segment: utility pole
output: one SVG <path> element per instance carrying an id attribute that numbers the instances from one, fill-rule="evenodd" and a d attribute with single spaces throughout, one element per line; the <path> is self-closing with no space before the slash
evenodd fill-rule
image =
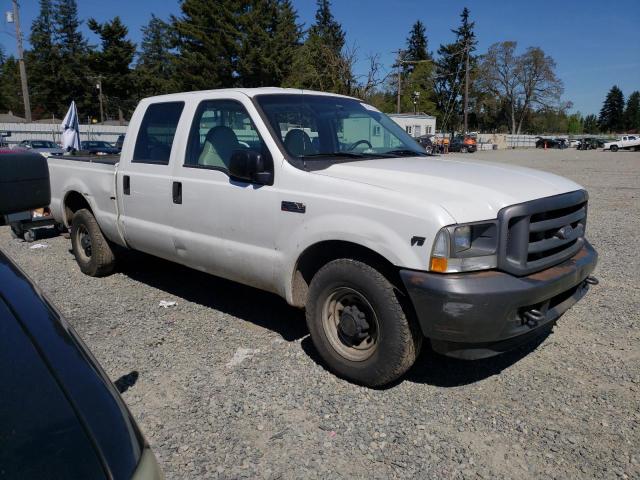
<path id="1" fill-rule="evenodd" d="M 98 78 L 98 82 L 97 87 L 99 91 L 99 98 L 100 116 L 100 120 L 102 124 L 104 121 L 104 112 L 103 99 L 102 78 L 103 78 L 101 75 L 96 78 Z"/>
<path id="2" fill-rule="evenodd" d="M 17 0 L 12 0 L 13 8 L 13 19 L 15 26 L 17 45 L 17 50 L 19 63 L 19 67 L 24 105 L 25 115 L 26 122 L 31 122 L 32 120 L 28 86 L 27 75 L 24 60 L 24 55 L 22 33 L 20 28 L 19 13 L 19 8 Z"/>
<path id="3" fill-rule="evenodd" d="M 464 124 L 464 134 L 468 134 L 468 105 L 469 83 L 469 41 L 468 37 L 465 41 L 465 85 L 463 106 Z"/>
<path id="4" fill-rule="evenodd" d="M 401 81 L 402 72 L 401 70 L 403 62 L 402 59 L 402 55 L 403 51 L 398 49 L 397 72 L 397 113 L 400 114 L 401 112 L 401 85 L 402 79 Z"/>

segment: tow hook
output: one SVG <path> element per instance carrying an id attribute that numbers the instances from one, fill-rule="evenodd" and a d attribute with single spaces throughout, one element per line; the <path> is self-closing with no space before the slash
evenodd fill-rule
<path id="1" fill-rule="evenodd" d="M 536 327 L 539 323 L 545 319 L 545 315 L 539 310 L 535 309 L 531 309 L 523 313 L 524 320 L 523 323 L 531 328 Z"/>
<path id="2" fill-rule="evenodd" d="M 599 280 L 595 277 L 594 276 L 590 276 L 585 279 L 585 283 L 594 286 L 599 284 Z"/>

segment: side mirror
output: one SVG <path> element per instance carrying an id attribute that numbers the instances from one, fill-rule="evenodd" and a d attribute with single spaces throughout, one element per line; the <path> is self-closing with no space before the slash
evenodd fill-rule
<path id="1" fill-rule="evenodd" d="M 229 173 L 232 178 L 253 183 L 265 185 L 273 185 L 273 169 L 270 160 L 260 153 L 254 150 L 248 149 L 239 149 L 232 152 L 229 165 Z"/>
<path id="2" fill-rule="evenodd" d="M 50 192 L 49 173 L 47 159 L 39 154 L 27 152 L 17 153 L 0 154 L 0 215 L 6 215 L 42 207 L 48 206 L 50 202 Z"/>

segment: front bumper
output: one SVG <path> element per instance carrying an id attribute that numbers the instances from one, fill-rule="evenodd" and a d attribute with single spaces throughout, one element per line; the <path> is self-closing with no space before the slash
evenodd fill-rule
<path id="1" fill-rule="evenodd" d="M 499 271 L 489 271 L 454 274 L 442 274 L 405 270 L 401 270 L 400 274 L 415 309 L 424 335 L 430 339 L 434 350 L 454 357 L 472 359 L 491 356 L 513 348 L 549 331 L 553 322 L 585 295 L 589 288 L 588 278 L 595 268 L 598 254 L 586 240 L 585 246 L 573 257 L 558 265 L 524 277 L 518 277 Z M 526 313 L 536 310 L 543 314 L 534 321 Z"/>

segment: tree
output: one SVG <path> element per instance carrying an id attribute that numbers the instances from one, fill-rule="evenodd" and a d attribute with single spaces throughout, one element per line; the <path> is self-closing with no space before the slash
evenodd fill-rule
<path id="1" fill-rule="evenodd" d="M 419 62 L 428 60 L 432 60 L 428 52 L 428 41 L 426 35 L 426 29 L 423 23 L 419 19 L 413 25 L 406 43 L 406 48 L 403 53 L 402 61 L 413 62 Z M 412 63 L 408 63 L 404 65 L 404 74 L 406 75 L 410 73 L 414 70 L 416 64 Z"/>
<path id="2" fill-rule="evenodd" d="M 555 61 L 538 47 L 530 47 L 521 55 L 516 54 L 517 43 L 512 41 L 506 41 L 491 45 L 482 59 L 479 73 L 481 85 L 494 95 L 502 99 L 507 107 L 507 115 L 511 133 L 520 133 L 527 117 L 533 106 L 550 113 L 559 105 L 560 96 L 563 90 L 562 82 L 555 74 Z"/>
<path id="3" fill-rule="evenodd" d="M 40 117 L 45 115 L 57 113 L 59 105 L 55 100 L 60 91 L 61 81 L 58 75 L 61 65 L 61 60 L 57 46 L 54 42 L 55 29 L 54 22 L 54 14 L 52 0 L 40 0 L 40 9 L 38 17 L 32 22 L 30 38 L 31 50 L 25 54 L 28 73 L 32 109 L 35 117 Z"/>
<path id="4" fill-rule="evenodd" d="M 455 34 L 455 42 L 447 44 L 441 44 L 437 52 L 439 57 L 436 66 L 436 79 L 434 85 L 435 94 L 440 123 L 443 129 L 450 127 L 454 128 L 459 125 L 462 112 L 462 97 L 464 86 L 466 55 L 469 55 L 469 68 L 472 73 L 476 68 L 477 58 L 472 54 L 476 50 L 477 42 L 474 31 L 475 23 L 470 21 L 470 11 L 465 7 L 460 15 L 461 19 L 460 27 L 451 31 Z M 472 80 L 475 75 L 471 74 Z"/>
<path id="5" fill-rule="evenodd" d="M 521 132 L 522 124 L 525 117 L 532 105 L 536 105 L 545 108 L 551 108 L 558 104 L 563 90 L 563 85 L 561 80 L 556 76 L 555 72 L 556 64 L 552 57 L 545 54 L 541 48 L 537 47 L 529 47 L 524 54 L 519 57 L 517 65 L 516 74 L 521 90 L 520 100 L 521 102 L 521 113 L 518 125 L 517 133 Z"/>
<path id="6" fill-rule="evenodd" d="M 173 30 L 168 23 L 152 14 L 151 18 L 148 24 L 142 28 L 141 51 L 139 55 L 135 71 L 135 81 L 138 98 L 170 93 L 178 90 L 175 65 L 176 60 L 173 47 L 175 43 L 173 36 Z"/>
<path id="7" fill-rule="evenodd" d="M 101 50 L 91 54 L 91 61 L 92 71 L 96 76 L 92 77 L 94 86 L 102 79 L 101 85 L 105 101 L 105 112 L 108 117 L 117 112 L 120 119 L 124 117 L 123 112 L 131 110 L 135 107 L 133 97 L 133 85 L 130 65 L 133 60 L 136 48 L 134 43 L 127 39 L 128 31 L 127 27 L 121 21 L 117 15 L 113 20 L 101 24 L 91 17 L 87 23 L 88 27 L 101 38 Z"/>
<path id="8" fill-rule="evenodd" d="M 583 125 L 583 129 L 584 133 L 594 134 L 599 132 L 598 121 L 597 117 L 593 114 L 589 114 L 584 118 Z"/>
<path id="9" fill-rule="evenodd" d="M 579 134 L 583 133 L 584 126 L 583 125 L 583 120 L 582 115 L 578 112 L 579 113 L 572 114 L 567 117 L 567 133 L 572 134 Z"/>
<path id="10" fill-rule="evenodd" d="M 89 77 L 88 59 L 89 49 L 87 42 L 79 30 L 81 22 L 78 18 L 77 5 L 76 0 L 56 0 L 52 2 L 53 12 L 52 16 L 53 32 L 53 40 L 59 55 L 59 63 L 57 73 L 57 86 L 54 96 L 49 100 L 53 111 L 62 115 L 67 109 L 71 101 L 75 100 L 81 115 L 88 115 L 95 116 L 98 110 L 92 88 L 92 83 Z"/>
<path id="11" fill-rule="evenodd" d="M 19 74 L 18 73 L 18 62 L 13 56 L 7 57 L 0 51 L 1 60 L 0 63 L 0 111 L 10 111 L 19 116 L 24 115 L 24 108 L 22 100 L 22 94 Z"/>
<path id="12" fill-rule="evenodd" d="M 608 93 L 601 109 L 599 117 L 599 123 L 601 130 L 611 132 L 623 131 L 624 127 L 624 106 L 625 106 L 623 93 L 615 84 Z"/>
<path id="13" fill-rule="evenodd" d="M 299 45 L 301 34 L 300 28 L 297 24 L 297 15 L 290 0 L 253 0 L 245 12 L 240 29 L 240 48 L 237 67 L 238 83 L 245 87 L 279 86 L 290 75 L 295 52 Z"/>
<path id="14" fill-rule="evenodd" d="M 628 98 L 626 107 L 625 112 L 625 119 L 626 129 L 632 131 L 640 132 L 640 92 L 634 91 Z"/>
<path id="15" fill-rule="evenodd" d="M 287 86 L 320 90 L 346 94 L 351 94 L 355 86 L 355 81 L 353 73 L 353 66 L 355 59 L 355 49 L 343 52 L 345 45 L 345 34 L 341 26 L 334 18 L 330 10 L 330 0 L 317 0 L 318 7 L 315 18 L 315 22 L 308 31 L 306 40 L 296 52 L 290 76 L 285 82 Z"/>
<path id="16" fill-rule="evenodd" d="M 239 46 L 241 6 L 239 0 L 219 0 L 213 5 L 209 0 L 183 0 L 180 5 L 182 14 L 178 17 L 172 16 L 172 22 L 176 35 L 177 46 L 176 69 L 181 90 L 198 90 L 229 87 L 235 86 L 236 80 L 235 76 Z"/>

